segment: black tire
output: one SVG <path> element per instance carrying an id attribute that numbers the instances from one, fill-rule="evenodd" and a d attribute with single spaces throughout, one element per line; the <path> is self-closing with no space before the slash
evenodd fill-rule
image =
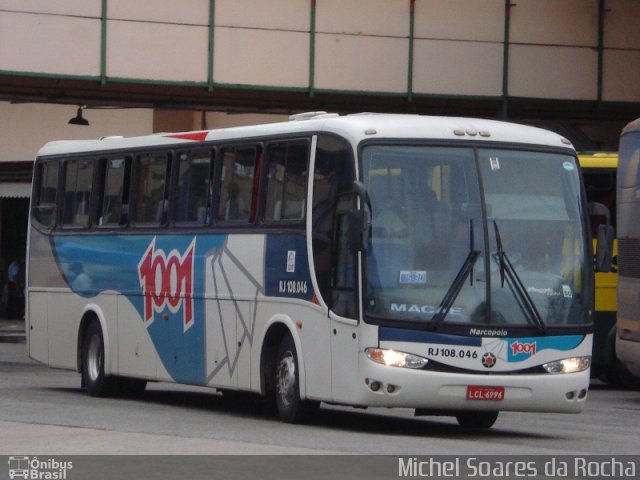
<path id="1" fill-rule="evenodd" d="M 456 417 L 459 425 L 465 428 L 484 429 L 491 428 L 495 423 L 498 417 L 499 413 L 498 411 L 465 411 L 457 413 Z"/>
<path id="2" fill-rule="evenodd" d="M 279 418 L 286 423 L 299 423 L 303 421 L 305 417 L 305 410 L 304 405 L 300 397 L 299 380 L 299 370 L 298 366 L 297 353 L 294 342 L 291 336 L 287 335 L 283 339 L 278 350 L 274 372 L 275 398 L 275 402 Z"/>
<path id="3" fill-rule="evenodd" d="M 92 396 L 101 397 L 113 395 L 118 392 L 118 383 L 115 377 L 106 376 L 104 372 L 104 342 L 101 327 L 97 321 L 92 321 L 87 329 L 83 341 L 81 371 L 83 384 L 88 393 Z"/>

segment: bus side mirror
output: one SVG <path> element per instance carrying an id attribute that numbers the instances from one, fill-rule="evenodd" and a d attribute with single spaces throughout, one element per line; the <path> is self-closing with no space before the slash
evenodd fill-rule
<path id="1" fill-rule="evenodd" d="M 362 182 L 354 181 L 352 192 L 356 194 L 360 201 L 360 208 L 349 212 L 348 220 L 349 224 L 348 226 L 349 246 L 352 252 L 363 251 L 367 250 L 370 226 L 371 210 L 371 204 L 367 189 Z"/>
<path id="2" fill-rule="evenodd" d="M 588 212 L 590 217 L 596 216 L 600 216 L 605 217 L 606 221 L 606 225 L 611 225 L 610 216 L 610 211 L 608 207 L 601 203 L 597 202 L 590 202 L 588 205 Z"/>
<path id="3" fill-rule="evenodd" d="M 598 225 L 596 234 L 597 238 L 595 257 L 595 263 L 594 267 L 596 272 L 610 272 L 612 267 L 613 249 L 614 229 L 611 225 L 610 216 L 610 210 L 604 204 L 597 202 L 592 202 L 588 204 L 588 212 L 590 217 L 605 217 L 605 224 Z"/>
<path id="4" fill-rule="evenodd" d="M 368 225 L 366 219 L 366 212 L 363 210 L 354 210 L 349 212 L 348 217 L 348 235 L 349 249 L 353 252 L 366 251 L 368 236 L 367 237 Z"/>
<path id="5" fill-rule="evenodd" d="M 609 225 L 599 225 L 597 232 L 597 239 L 595 259 L 595 270 L 598 272 L 607 272 L 611 271 L 612 265 L 613 250 L 614 228 Z"/>

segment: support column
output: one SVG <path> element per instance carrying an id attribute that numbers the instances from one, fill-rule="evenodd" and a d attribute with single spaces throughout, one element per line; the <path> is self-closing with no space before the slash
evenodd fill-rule
<path id="1" fill-rule="evenodd" d="M 409 32 L 408 59 L 407 84 L 407 100 L 410 101 L 413 99 L 413 77 L 414 55 L 414 48 L 415 26 L 415 0 L 410 0 L 410 11 Z"/>
<path id="2" fill-rule="evenodd" d="M 509 87 L 509 67 L 510 45 L 510 33 L 511 13 L 511 9 L 516 6 L 516 4 L 512 4 L 510 0 L 505 0 L 504 38 L 503 55 L 503 70 L 502 93 L 501 109 L 499 114 L 500 120 L 508 120 Z"/>

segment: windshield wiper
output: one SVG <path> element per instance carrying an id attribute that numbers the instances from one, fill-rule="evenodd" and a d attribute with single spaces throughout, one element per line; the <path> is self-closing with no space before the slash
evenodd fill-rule
<path id="1" fill-rule="evenodd" d="M 501 286 L 504 289 L 505 277 L 510 288 L 517 296 L 519 306 L 527 316 L 530 322 L 534 324 L 543 334 L 546 330 L 544 322 L 536 306 L 508 257 L 503 247 L 499 230 L 496 221 L 493 221 L 496 239 L 497 251 L 493 256 L 499 266 Z"/>
<path id="2" fill-rule="evenodd" d="M 442 300 L 438 308 L 438 312 L 432 317 L 431 327 L 436 330 L 444 320 L 446 316 L 449 312 L 455 300 L 462 289 L 467 278 L 471 275 L 470 283 L 473 284 L 473 276 L 472 274 L 474 265 L 481 252 L 474 249 L 473 220 L 470 220 L 470 250 L 465 260 Z"/>

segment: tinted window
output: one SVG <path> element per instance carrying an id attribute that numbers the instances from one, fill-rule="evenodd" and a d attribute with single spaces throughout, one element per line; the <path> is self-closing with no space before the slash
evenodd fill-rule
<path id="1" fill-rule="evenodd" d="M 34 192 L 36 197 L 34 200 L 33 218 L 43 225 L 51 227 L 55 226 L 56 208 L 56 201 L 58 185 L 58 181 L 59 165 L 57 161 L 39 162 L 36 171 L 35 185 L 38 185 L 37 191 Z"/>
<path id="2" fill-rule="evenodd" d="M 354 176 L 354 163 L 350 145 L 342 138 L 331 136 L 318 136 L 315 165 L 313 177 L 312 245 L 315 271 L 321 294 L 327 304 L 333 307 L 335 312 L 344 316 L 355 316 L 356 296 L 354 270 L 351 265 L 353 260 L 344 246 L 346 232 L 344 228 L 347 217 L 343 214 L 349 211 L 349 204 L 353 201 L 353 197 L 347 197 L 341 204 L 341 210 L 338 209 L 340 195 L 349 191 L 352 187 Z"/>
<path id="3" fill-rule="evenodd" d="M 166 192 L 169 162 L 167 153 L 160 153 L 156 154 L 147 154 L 137 157 L 137 163 L 136 178 L 133 186 L 135 190 L 137 197 L 135 208 L 131 219 L 138 224 L 153 224 L 157 225 L 165 223 L 168 205 L 166 197 Z"/>
<path id="4" fill-rule="evenodd" d="M 308 175 L 307 168 L 309 147 L 307 142 L 291 142 L 287 143 L 270 144 L 267 151 L 267 183 L 265 220 L 269 221 L 290 220 L 300 220 L 304 218 L 306 199 L 307 179 Z"/>
<path id="5" fill-rule="evenodd" d="M 209 220 L 209 197 L 211 178 L 210 172 L 212 164 L 211 159 L 211 153 L 207 151 L 185 152 L 178 154 L 178 177 L 174 197 L 173 215 L 175 223 L 191 223 L 206 224 Z"/>
<path id="6" fill-rule="evenodd" d="M 112 226 L 116 226 L 125 224 L 128 211 L 128 174 L 131 160 L 123 158 L 114 158 L 105 161 L 103 181 L 103 197 L 101 203 L 101 214 L 99 217 L 99 225 Z"/>
<path id="7" fill-rule="evenodd" d="M 234 223 L 248 223 L 255 219 L 257 193 L 256 172 L 259 156 L 259 149 L 255 147 L 241 147 L 237 148 L 224 148 L 221 155 L 222 163 L 220 196 L 217 217 L 220 221 Z"/>
<path id="8" fill-rule="evenodd" d="M 62 226 L 84 227 L 88 227 L 90 223 L 90 203 L 93 179 L 93 161 L 80 159 L 67 161 L 65 165 L 65 173 Z"/>

